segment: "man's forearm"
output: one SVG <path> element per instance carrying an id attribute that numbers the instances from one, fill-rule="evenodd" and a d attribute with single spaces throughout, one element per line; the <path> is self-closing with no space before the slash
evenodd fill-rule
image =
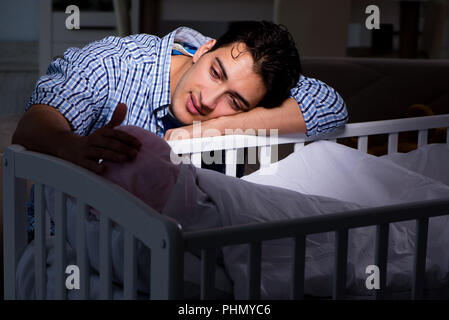
<path id="1" fill-rule="evenodd" d="M 216 119 L 205 125 L 219 130 L 224 135 L 227 128 L 231 130 L 242 129 L 243 131 L 254 130 L 257 132 L 258 129 L 277 129 L 279 134 L 283 134 L 299 132 L 306 133 L 306 127 L 302 113 L 295 99 L 290 98 L 285 100 L 283 104 L 279 107 L 270 109 L 259 107 L 244 113 L 240 113 L 232 116 L 221 117 Z"/>
<path id="2" fill-rule="evenodd" d="M 46 105 L 35 105 L 28 110 L 20 120 L 12 138 L 12 143 L 22 145 L 27 149 L 53 155 L 58 156 L 60 146 L 64 146 L 67 141 L 70 137 L 74 136 L 68 123 L 64 117 L 55 109 Z"/>
<path id="3" fill-rule="evenodd" d="M 269 109 L 261 107 L 255 108 L 247 112 L 237 114 L 230 116 L 224 116 L 201 122 L 200 132 L 198 132 L 194 125 L 187 126 L 168 130 L 164 138 L 167 140 L 173 140 L 212 136 L 228 134 L 258 134 L 260 129 L 266 129 L 266 134 L 270 134 L 270 129 L 278 130 L 278 134 L 299 133 L 306 133 L 307 129 L 302 112 L 295 99 L 287 98 L 281 106 L 275 108 Z"/>
<path id="4" fill-rule="evenodd" d="M 74 133 L 65 117 L 55 109 L 46 105 L 36 105 L 30 108 L 20 121 L 12 139 L 12 143 L 22 145 L 28 149 L 56 156 L 97 173 L 102 173 L 103 169 L 99 159 L 103 159 L 104 161 L 121 162 L 132 160 L 136 157 L 141 145 L 140 141 L 133 136 L 120 130 L 114 129 L 124 121 L 127 111 L 127 106 L 123 104 L 119 104 L 115 109 L 111 119 L 106 125 L 96 130 L 92 134 L 86 135 L 79 135 Z"/>

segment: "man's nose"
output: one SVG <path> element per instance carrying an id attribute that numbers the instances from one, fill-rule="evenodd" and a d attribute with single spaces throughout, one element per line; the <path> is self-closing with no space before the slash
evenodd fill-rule
<path id="1" fill-rule="evenodd" d="M 204 90 L 200 92 L 201 106 L 204 111 L 204 112 L 209 113 L 213 111 L 216 107 L 219 101 L 219 100 L 223 94 L 222 90 L 219 88 L 212 88 L 208 90 Z"/>

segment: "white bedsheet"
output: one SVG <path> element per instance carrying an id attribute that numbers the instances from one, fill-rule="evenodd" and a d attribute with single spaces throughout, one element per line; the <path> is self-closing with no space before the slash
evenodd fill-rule
<path id="1" fill-rule="evenodd" d="M 361 208 L 439 198 L 449 198 L 449 186 L 425 176 L 429 170 L 422 169 L 419 173 L 412 171 L 414 162 L 407 156 L 409 165 L 400 166 L 400 155 L 393 159 L 377 158 L 331 142 L 319 141 L 309 145 L 279 162 L 277 175 L 264 175 L 259 171 L 241 179 L 233 178 L 208 170 L 196 170 L 190 166 L 185 166 L 163 213 L 176 218 L 187 232 L 206 228 L 265 221 L 269 221 L 345 211 Z M 280 299 L 287 298 L 289 294 L 292 243 L 289 239 L 263 242 L 262 284 L 262 298 Z M 410 289 L 410 279 L 413 263 L 415 230 L 413 222 L 391 224 L 387 283 L 391 291 L 404 291 Z M 327 233 L 307 237 L 305 293 L 320 296 L 329 296 L 331 292 L 333 260 L 333 234 Z M 371 294 L 365 287 L 365 267 L 374 263 L 374 227 L 351 230 L 349 236 L 348 268 L 347 283 L 349 293 L 360 295 Z M 447 217 L 431 218 L 429 225 L 428 258 L 426 264 L 429 289 L 448 284 L 449 256 L 449 222 Z M 217 278 L 225 291 L 233 283 L 233 291 L 236 298 L 245 298 L 247 278 L 246 268 L 247 250 L 244 245 L 223 248 L 224 262 L 226 273 L 220 273 Z M 30 277 L 32 266 L 32 254 L 25 254 L 20 263 L 17 280 L 22 298 L 28 298 L 34 284 Z M 118 232 L 113 239 L 113 263 L 118 272 L 114 272 L 115 278 L 120 283 L 122 237 Z M 190 259 L 186 264 L 186 273 L 195 283 L 199 277 L 198 260 Z M 448 146 L 442 146 L 437 153 L 429 146 L 431 163 L 449 154 Z M 97 234 L 98 225 L 90 226 L 93 235 Z M 75 243 L 73 235 L 68 228 L 69 242 Z M 90 255 L 96 255 L 95 246 L 91 246 Z M 145 262 L 139 263 L 140 270 L 145 270 Z M 68 208 L 69 220 L 74 211 Z M 419 157 L 418 153 L 409 153 L 411 157 Z M 49 259 L 49 271 L 53 265 Z M 439 181 L 448 181 L 443 177 Z M 91 256 L 91 261 L 95 261 L 95 257 Z M 53 290 L 49 285 L 49 293 Z"/>

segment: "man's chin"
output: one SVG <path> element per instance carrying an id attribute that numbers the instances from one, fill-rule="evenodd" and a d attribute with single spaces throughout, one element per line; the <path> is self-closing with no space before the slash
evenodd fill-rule
<path id="1" fill-rule="evenodd" d="M 187 111 L 184 113 L 180 115 L 179 115 L 175 112 L 172 111 L 172 113 L 179 122 L 186 126 L 188 125 L 192 125 L 194 121 L 202 121 L 204 120 L 200 117 L 192 115 Z"/>
<path id="2" fill-rule="evenodd" d="M 172 107 L 170 107 L 170 111 L 173 116 L 174 116 L 177 121 L 184 125 L 188 125 L 192 123 L 193 120 L 189 119 L 189 117 L 185 115 L 179 115 L 179 112 L 175 111 L 176 108 Z"/>
<path id="3" fill-rule="evenodd" d="M 192 125 L 194 121 L 198 121 L 200 120 L 196 120 L 194 116 L 190 115 L 187 111 L 186 114 L 181 115 L 179 118 L 177 116 L 178 121 L 184 124 L 185 125 Z"/>

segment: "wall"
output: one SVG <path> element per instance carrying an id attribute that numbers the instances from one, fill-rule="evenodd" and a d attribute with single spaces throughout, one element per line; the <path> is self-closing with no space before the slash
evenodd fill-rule
<path id="1" fill-rule="evenodd" d="M 0 4 L 1 8 L 0 13 L 0 41 L 38 41 L 38 21 L 39 3 L 35 0 L 1 0 Z"/>
<path id="2" fill-rule="evenodd" d="M 159 20 L 156 35 L 163 36 L 180 26 L 185 26 L 190 27 L 208 36 L 216 38 L 223 34 L 227 29 L 229 21 L 248 20 L 264 20 L 273 21 L 273 0 L 229 0 L 225 1 L 217 0 L 160 0 L 160 11 Z"/>
<path id="3" fill-rule="evenodd" d="M 307 1 L 285 0 L 276 0 L 274 12 L 275 22 L 283 24 L 287 27 L 292 34 L 296 42 L 301 55 L 304 56 L 338 56 L 342 57 L 346 55 L 346 49 L 348 30 L 348 25 L 351 8 L 351 0 L 321 0 Z"/>

